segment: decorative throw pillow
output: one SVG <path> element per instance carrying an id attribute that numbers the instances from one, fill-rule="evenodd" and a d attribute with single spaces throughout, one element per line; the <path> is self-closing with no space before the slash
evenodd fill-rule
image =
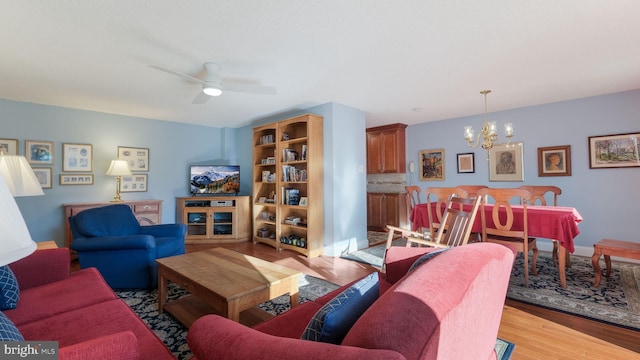
<path id="1" fill-rule="evenodd" d="M 448 249 L 449 248 L 440 248 L 442 249 L 435 250 L 427 253 L 423 255 L 419 258 L 412 264 L 407 272 L 408 273 L 414 270 L 420 265 L 424 263 Z"/>
<path id="2" fill-rule="evenodd" d="M 25 341 L 22 335 L 15 325 L 4 313 L 0 312 L 0 341 Z"/>
<path id="3" fill-rule="evenodd" d="M 19 297 L 19 289 L 16 277 L 8 265 L 0 267 L 0 310 L 8 309 L 12 309 L 16 308 Z"/>
<path id="4" fill-rule="evenodd" d="M 322 307 L 309 322 L 300 339 L 339 344 L 356 321 L 379 296 L 378 272 L 369 275 L 342 292 Z"/>

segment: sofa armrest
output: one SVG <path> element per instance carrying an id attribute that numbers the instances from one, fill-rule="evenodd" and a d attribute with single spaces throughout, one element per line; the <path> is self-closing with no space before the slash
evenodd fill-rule
<path id="1" fill-rule="evenodd" d="M 49 249 L 37 250 L 30 255 L 9 265 L 16 277 L 21 290 L 27 289 L 67 278 L 70 274 L 70 253 L 68 248 L 58 248 L 54 249 Z"/>
<path id="2" fill-rule="evenodd" d="M 126 236 L 92 237 L 84 237 L 74 238 L 71 247 L 73 250 L 80 251 L 101 251 L 131 249 L 155 249 L 155 241 L 153 236 L 149 235 L 128 235 Z"/>
<path id="3" fill-rule="evenodd" d="M 292 338 L 279 337 L 263 333 L 217 315 L 207 315 L 195 321 L 189 330 L 187 337 L 189 346 L 197 359 L 248 359 L 253 360 L 290 359 L 323 360 L 327 359 L 338 360 L 355 359 L 382 360 L 405 359 L 402 355 L 394 351 L 379 349 L 369 349 L 316 342 Z"/>
<path id="4" fill-rule="evenodd" d="M 161 224 L 157 225 L 141 226 L 139 232 L 140 234 L 151 235 L 155 237 L 177 237 L 184 238 L 187 229 L 185 224 Z"/>
<path id="5" fill-rule="evenodd" d="M 83 360 L 106 359 L 131 360 L 135 360 L 139 359 L 138 342 L 136 337 L 132 331 L 126 331 L 104 336 L 61 348 L 59 350 L 59 360 Z"/>

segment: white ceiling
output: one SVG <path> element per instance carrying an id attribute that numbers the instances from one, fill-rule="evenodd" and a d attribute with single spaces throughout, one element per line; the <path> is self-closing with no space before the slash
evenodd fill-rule
<path id="1" fill-rule="evenodd" d="M 489 111 L 561 101 L 640 88 L 640 0 L 483 0 L 253 0 L 106 0 L 0 0 L 0 98 L 110 113 L 218 127 L 238 127 L 248 125 L 253 119 L 330 102 L 344 104 L 367 112 L 367 126 L 399 122 L 411 124 L 482 113 L 485 105 L 479 91 L 486 88 L 494 90 L 489 97 Z M 228 92 L 200 106 L 191 103 L 202 87 L 148 66 L 158 65 L 195 75 L 206 61 L 220 62 L 223 77 L 277 87 L 277 95 L 259 95 Z"/>

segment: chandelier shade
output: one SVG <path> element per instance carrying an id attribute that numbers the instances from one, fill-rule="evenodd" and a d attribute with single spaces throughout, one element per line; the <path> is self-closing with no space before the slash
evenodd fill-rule
<path id="1" fill-rule="evenodd" d="M 478 136 L 475 136 L 475 132 L 472 126 L 464 126 L 464 137 L 469 147 L 474 148 L 480 146 L 484 149 L 487 150 L 491 149 L 494 145 L 500 144 L 497 131 L 497 126 L 495 121 L 488 121 L 488 115 L 487 96 L 492 90 L 482 90 L 480 93 L 484 95 L 485 100 L 484 123 Z M 509 143 L 514 135 L 514 129 L 512 123 L 505 123 L 504 126 L 505 137 L 507 137 L 507 143 Z"/>

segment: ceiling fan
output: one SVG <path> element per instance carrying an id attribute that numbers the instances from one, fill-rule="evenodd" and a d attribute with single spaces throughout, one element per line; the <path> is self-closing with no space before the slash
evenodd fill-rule
<path id="1" fill-rule="evenodd" d="M 257 85 L 220 78 L 219 73 L 221 68 L 219 64 L 210 62 L 203 63 L 203 70 L 198 75 L 194 76 L 157 65 L 148 65 L 151 67 L 186 79 L 202 85 L 202 92 L 195 97 L 192 103 L 197 104 L 201 104 L 205 103 L 212 97 L 221 95 L 225 91 L 241 92 L 259 94 L 276 94 L 276 90 L 274 87 Z"/>

